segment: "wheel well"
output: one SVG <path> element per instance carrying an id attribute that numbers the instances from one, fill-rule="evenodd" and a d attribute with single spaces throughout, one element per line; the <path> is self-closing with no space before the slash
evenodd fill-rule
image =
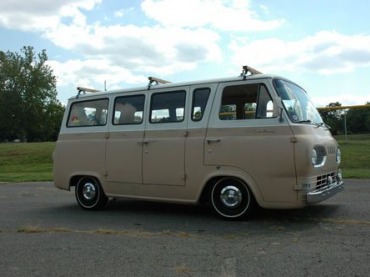
<path id="1" fill-rule="evenodd" d="M 100 181 L 96 176 L 88 175 L 74 175 L 76 176 L 72 176 L 70 180 L 70 187 L 76 186 L 78 182 L 81 178 L 92 178 L 96 180 L 96 181 L 100 183 Z"/>
<path id="2" fill-rule="evenodd" d="M 200 204 L 204 204 L 208 203 L 209 199 L 209 193 L 212 188 L 212 187 L 216 182 L 225 177 L 229 177 L 227 176 L 216 176 L 218 177 L 214 177 L 207 181 L 207 182 L 202 191 L 201 195 L 199 199 L 199 202 Z"/>
<path id="3" fill-rule="evenodd" d="M 211 178 L 206 184 L 203 189 L 201 195 L 199 199 L 199 203 L 204 204 L 206 204 L 207 203 L 209 199 L 208 198 L 209 192 L 214 184 L 221 179 L 226 178 L 230 178 L 237 179 L 241 182 L 245 184 L 249 189 L 250 193 L 251 193 L 253 198 L 255 199 L 254 193 L 253 192 L 248 184 L 243 180 L 239 178 L 238 177 L 225 175 L 226 176 L 219 176 Z"/>
<path id="4" fill-rule="evenodd" d="M 83 175 L 77 175 L 72 177 L 71 176 L 70 183 L 70 187 L 76 186 L 78 182 L 82 177 L 87 177 Z"/>

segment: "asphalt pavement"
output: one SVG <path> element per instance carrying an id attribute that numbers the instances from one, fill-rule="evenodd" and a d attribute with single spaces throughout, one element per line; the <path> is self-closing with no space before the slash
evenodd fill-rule
<path id="1" fill-rule="evenodd" d="M 345 190 L 327 201 L 303 209 L 291 210 L 269 210 L 259 209 L 253 217 L 244 221 L 224 221 L 214 216 L 206 207 L 156 203 L 123 199 L 113 200 L 105 210 L 94 212 L 82 210 L 76 203 L 73 192 L 57 190 L 52 183 L 40 183 L 0 184 L 0 268 L 1 276 L 267 276 L 370 276 L 370 211 L 369 207 L 370 191 L 370 180 L 346 180 Z"/>

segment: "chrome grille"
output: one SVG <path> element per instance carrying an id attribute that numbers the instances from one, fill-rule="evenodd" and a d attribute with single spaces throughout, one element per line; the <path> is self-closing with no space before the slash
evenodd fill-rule
<path id="1" fill-rule="evenodd" d="M 317 177 L 316 186 L 316 188 L 314 189 L 318 190 L 322 189 L 326 187 L 331 184 L 328 184 L 328 178 L 331 177 L 333 181 L 336 181 L 336 173 L 334 172 L 331 173 L 323 175 Z"/>

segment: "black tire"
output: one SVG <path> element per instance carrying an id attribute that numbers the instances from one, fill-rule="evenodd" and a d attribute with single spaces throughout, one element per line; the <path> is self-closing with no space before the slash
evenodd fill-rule
<path id="1" fill-rule="evenodd" d="M 104 208 L 108 202 L 108 198 L 105 194 L 99 182 L 96 178 L 90 177 L 82 177 L 76 185 L 75 189 L 75 193 L 76 199 L 78 203 L 83 209 L 90 210 L 98 210 Z"/>
<path id="2" fill-rule="evenodd" d="M 223 178 L 217 181 L 211 189 L 209 197 L 212 208 L 217 215 L 224 219 L 233 220 L 237 220 L 242 219 L 246 217 L 252 213 L 256 206 L 256 202 L 252 193 L 246 184 L 239 179 L 227 177 L 228 178 Z"/>

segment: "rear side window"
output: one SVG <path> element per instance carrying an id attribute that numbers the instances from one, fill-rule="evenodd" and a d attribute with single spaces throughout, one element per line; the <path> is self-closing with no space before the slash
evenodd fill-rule
<path id="1" fill-rule="evenodd" d="M 182 90 L 180 91 L 176 91 L 161 93 L 157 93 L 152 95 L 150 112 L 150 123 L 167 123 L 180 122 L 184 120 L 185 101 L 186 97 L 186 92 Z"/>
<path id="2" fill-rule="evenodd" d="M 113 124 L 116 125 L 137 124 L 141 124 L 143 120 L 143 115 L 145 96 L 143 95 L 137 95 L 133 96 L 129 96 L 117 97 L 115 101 L 114 111 L 114 115 Z"/>
<path id="3" fill-rule="evenodd" d="M 269 118 L 273 117 L 273 103 L 265 85 L 261 84 L 250 84 L 246 85 L 242 85 L 228 86 L 224 88 L 222 95 L 221 105 L 219 115 L 220 120 L 237 120 L 254 119 Z"/>
<path id="4" fill-rule="evenodd" d="M 67 123 L 67 127 L 80 127 L 97 126 L 101 126 L 106 125 L 107 121 L 108 99 L 98 99 L 96 100 L 85 101 L 77 102 L 73 103 L 71 106 Z"/>

